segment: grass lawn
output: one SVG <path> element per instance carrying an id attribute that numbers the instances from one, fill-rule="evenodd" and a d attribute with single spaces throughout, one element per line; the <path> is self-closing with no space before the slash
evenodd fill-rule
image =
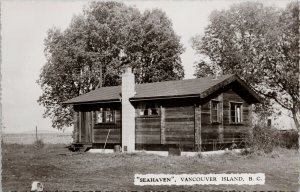
<path id="1" fill-rule="evenodd" d="M 227 154 L 210 157 L 162 157 L 154 155 L 138 154 L 106 154 L 74 153 L 70 152 L 61 145 L 47 145 L 42 149 L 37 149 L 32 145 L 4 144 L 2 146 L 2 179 L 3 191 L 19 190 L 17 191 L 30 191 L 32 181 L 38 180 L 42 182 L 44 186 L 44 190 L 51 191 L 57 190 L 62 191 L 66 190 L 69 191 L 76 190 L 80 191 L 95 190 L 108 191 L 125 190 L 148 191 L 153 190 L 168 191 L 188 191 L 211 190 L 245 190 L 249 191 L 258 190 L 283 190 L 298 191 L 299 157 L 297 150 L 276 149 L 272 154 L 262 155 L 243 156 L 234 154 Z M 135 186 L 133 183 L 134 173 L 147 174 L 160 174 L 158 173 L 173 174 L 197 173 L 201 174 L 216 173 L 266 173 L 266 185 L 245 186 L 231 185 L 217 185 L 205 186 L 201 185 L 185 186 Z"/>

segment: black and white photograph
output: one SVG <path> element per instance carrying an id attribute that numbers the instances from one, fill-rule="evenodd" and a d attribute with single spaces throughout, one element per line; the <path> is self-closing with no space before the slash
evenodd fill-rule
<path id="1" fill-rule="evenodd" d="M 299 61 L 299 0 L 139 0 L 111 1 L 89 0 L 33 0 L 2 0 L 1 5 L 1 106 L 1 177 L 0 188 L 5 191 L 217 191 L 298 191 L 300 182 L 299 147 L 300 122 Z"/>

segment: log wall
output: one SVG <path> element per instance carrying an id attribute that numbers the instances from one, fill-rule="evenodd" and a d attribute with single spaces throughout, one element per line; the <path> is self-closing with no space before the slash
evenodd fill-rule
<path id="1" fill-rule="evenodd" d="M 194 106 L 176 106 L 172 107 L 165 107 L 165 143 L 168 144 L 178 144 L 181 146 L 192 145 L 192 147 L 195 143 L 195 128 L 194 130 L 195 124 L 195 110 Z"/>
<path id="2" fill-rule="evenodd" d="M 78 143 L 80 141 L 79 136 L 80 136 L 79 121 L 80 123 L 79 118 L 79 112 L 75 111 L 73 113 L 73 134 L 72 138 L 73 136 L 73 141 L 74 143 Z"/>
<path id="3" fill-rule="evenodd" d="M 91 112 L 80 112 L 80 127 L 81 125 L 80 132 L 80 142 L 82 142 L 87 143 L 92 142 L 92 116 Z"/>
<path id="4" fill-rule="evenodd" d="M 161 142 L 161 117 L 159 116 L 155 117 L 136 117 L 135 121 L 136 127 L 136 144 L 160 144 Z"/>
<path id="5" fill-rule="evenodd" d="M 201 136 L 202 144 L 209 144 L 215 142 L 219 142 L 220 140 L 220 124 L 212 124 L 211 119 L 211 100 L 210 100 L 208 101 L 207 101 L 201 105 Z M 217 100 L 221 99 L 219 97 L 221 96 L 216 96 L 216 97 L 212 99 Z M 220 105 L 221 103 L 223 101 L 220 101 Z M 222 120 L 221 118 L 221 122 L 222 124 Z"/>
<path id="6" fill-rule="evenodd" d="M 250 131 L 251 123 L 251 106 L 242 98 L 235 92 L 229 89 L 211 99 L 220 101 L 220 117 L 221 119 L 219 123 L 211 123 L 211 100 L 207 101 L 201 105 L 201 132 L 202 144 L 223 143 L 229 143 L 233 141 L 239 142 L 245 138 L 246 134 Z M 230 122 L 230 102 L 235 102 L 242 103 L 242 123 L 234 123 Z"/>
<path id="7" fill-rule="evenodd" d="M 232 90 L 229 90 L 223 93 L 224 97 L 223 110 L 224 115 L 223 119 L 224 125 L 224 133 L 223 131 L 224 138 L 224 142 L 231 142 L 233 141 L 238 142 L 245 138 L 245 136 L 251 129 L 251 116 L 252 106 L 248 104 L 248 103 Z M 241 102 L 242 104 L 242 122 L 238 124 L 231 123 L 230 120 L 230 102 Z"/>
<path id="8" fill-rule="evenodd" d="M 145 146 L 146 145 L 151 145 L 155 146 L 159 145 L 164 146 L 176 146 L 181 147 L 189 146 L 187 147 L 194 146 L 195 142 L 195 107 L 189 103 L 190 106 L 186 106 L 186 103 L 182 104 L 171 102 L 156 104 L 160 110 L 159 115 L 155 116 L 138 116 L 140 108 L 135 110 L 137 110 L 136 125 L 136 144 Z"/>

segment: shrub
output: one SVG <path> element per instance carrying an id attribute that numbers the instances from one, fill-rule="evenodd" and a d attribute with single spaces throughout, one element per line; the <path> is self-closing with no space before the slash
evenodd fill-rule
<path id="1" fill-rule="evenodd" d="M 249 134 L 246 138 L 245 143 L 245 147 L 251 149 L 246 153 L 261 152 L 268 153 L 272 152 L 275 147 L 280 146 L 281 137 L 280 133 L 276 130 L 268 127 L 257 125 L 255 125 L 253 129 L 252 134 Z"/>
<path id="2" fill-rule="evenodd" d="M 291 131 L 281 132 L 280 134 L 281 138 L 280 142 L 280 146 L 283 147 L 290 149 L 293 148 L 298 148 L 298 138 L 299 136 L 297 131 L 295 130 L 289 130 Z"/>
<path id="3" fill-rule="evenodd" d="M 45 145 L 45 144 L 41 138 L 40 138 L 36 140 L 35 139 L 34 146 L 39 149 L 40 149 L 44 147 Z"/>

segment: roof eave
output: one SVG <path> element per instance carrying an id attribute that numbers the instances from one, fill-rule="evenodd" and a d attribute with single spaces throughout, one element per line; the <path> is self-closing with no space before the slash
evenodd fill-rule
<path id="1" fill-rule="evenodd" d="M 121 100 L 119 99 L 114 99 L 110 100 L 106 100 L 98 101 L 93 101 L 77 102 L 64 102 L 61 104 L 66 105 L 75 105 L 90 104 L 99 104 L 110 103 L 114 103 L 121 102 Z"/>
<path id="2" fill-rule="evenodd" d="M 222 88 L 231 83 L 235 80 L 236 80 L 236 77 L 238 76 L 234 75 L 222 81 L 211 87 L 207 89 L 201 93 L 200 94 L 200 98 L 204 98 L 210 95 L 221 88 Z"/>
<path id="3" fill-rule="evenodd" d="M 128 100 L 131 101 L 137 101 L 152 100 L 159 100 L 174 99 L 190 98 L 198 98 L 196 97 L 200 98 L 200 95 L 198 94 L 191 94 L 187 95 L 180 95 L 168 96 L 164 96 L 148 97 L 133 97 Z"/>
<path id="4" fill-rule="evenodd" d="M 236 75 L 234 75 L 217 84 L 201 93 L 200 94 L 200 98 L 204 98 L 213 93 L 219 89 L 224 87 L 229 84 L 235 81 L 237 81 L 252 95 L 254 99 L 252 103 L 260 103 L 262 102 L 262 98 L 254 91 L 241 79 Z"/>
<path id="5" fill-rule="evenodd" d="M 246 88 L 246 89 L 250 94 L 251 92 L 251 94 L 255 99 L 257 101 L 252 103 L 262 103 L 263 101 L 263 100 L 252 88 L 247 85 L 246 84 L 245 82 L 236 75 L 235 76 L 236 78 L 239 83 L 245 88 Z"/>

